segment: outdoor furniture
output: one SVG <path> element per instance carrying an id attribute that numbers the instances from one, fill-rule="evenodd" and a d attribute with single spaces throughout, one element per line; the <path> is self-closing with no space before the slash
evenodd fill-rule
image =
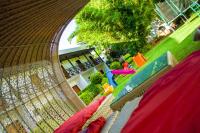
<path id="1" fill-rule="evenodd" d="M 154 82 L 167 72 L 173 67 L 177 64 L 177 62 L 176 60 L 170 52 L 167 52 L 143 68 L 144 69 L 140 71 L 135 74 L 132 78 L 126 85 L 124 88 L 113 101 L 110 106 L 114 111 L 119 110 L 124 106 L 126 102 L 135 99 L 136 97 L 140 97 Z"/>
<path id="2" fill-rule="evenodd" d="M 117 111 L 113 112 L 108 118 L 106 121 L 105 125 L 104 126 L 101 130 L 101 133 L 120 133 L 120 132 L 128 120 L 132 113 L 137 107 L 142 97 L 139 97 L 135 99 L 126 103 L 124 107 L 122 108 L 121 112 Z"/>
<path id="3" fill-rule="evenodd" d="M 142 99 L 140 100 L 139 105 L 135 111 L 130 116 L 128 121 L 120 132 L 121 133 L 181 133 L 200 133 L 200 108 L 199 104 L 200 98 L 200 83 L 199 85 L 200 77 L 199 69 L 200 67 L 200 50 L 195 52 L 194 52 L 185 59 L 171 70 L 154 83 L 154 85 L 144 94 Z"/>
<path id="4" fill-rule="evenodd" d="M 124 107 L 123 107 L 116 120 L 113 124 L 111 128 L 109 129 L 109 133 L 120 133 L 122 129 L 125 125 L 129 119 L 129 118 L 134 110 L 137 108 L 140 101 L 142 97 L 139 97 L 135 99 L 126 103 Z"/>
<path id="5" fill-rule="evenodd" d="M 144 65 L 147 61 L 145 57 L 140 53 L 136 53 L 138 54 L 135 56 L 133 56 L 133 60 L 138 67 L 140 67 Z"/>

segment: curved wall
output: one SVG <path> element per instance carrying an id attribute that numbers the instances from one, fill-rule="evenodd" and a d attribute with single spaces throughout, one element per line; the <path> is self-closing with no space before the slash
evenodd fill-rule
<path id="1" fill-rule="evenodd" d="M 77 111 L 81 109 L 85 106 L 72 89 L 68 85 L 60 67 L 58 56 L 58 42 L 62 32 L 65 27 L 74 16 L 89 0 L 1 0 L 0 5 L 0 91 L 0 132 L 51 132 L 61 124 L 65 120 Z"/>

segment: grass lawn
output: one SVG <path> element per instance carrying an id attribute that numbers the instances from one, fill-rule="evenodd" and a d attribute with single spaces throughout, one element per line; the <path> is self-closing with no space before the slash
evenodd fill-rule
<path id="1" fill-rule="evenodd" d="M 200 23 L 200 17 L 199 17 L 195 19 L 187 22 L 174 32 L 174 33 L 167 37 L 163 40 L 157 45 L 145 54 L 145 56 L 148 60 L 148 63 L 146 63 L 146 65 L 153 61 L 154 60 L 164 53 L 168 51 L 170 51 L 175 57 L 178 61 L 180 61 L 182 60 L 194 51 L 199 50 L 200 48 L 200 42 L 193 42 L 193 38 L 194 32 L 197 27 Z M 114 90 L 113 95 L 116 96 L 117 96 L 119 92 L 123 89 L 126 84 L 134 75 L 128 75 L 124 77 L 123 76 L 119 76 L 116 80 L 116 81 L 118 84 L 117 88 Z M 143 70 L 142 69 L 146 66 L 142 66 L 144 67 L 138 69 L 137 71 Z"/>

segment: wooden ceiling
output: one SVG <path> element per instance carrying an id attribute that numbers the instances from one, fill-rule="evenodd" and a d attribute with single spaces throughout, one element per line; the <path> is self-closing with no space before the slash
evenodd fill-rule
<path id="1" fill-rule="evenodd" d="M 89 0 L 1 0 L 0 3 L 0 64 L 0 68 L 12 66 L 44 60 L 50 60 L 51 52 L 57 52 L 57 46 L 56 47 L 56 51 L 52 51 L 52 45 L 57 45 L 58 45 L 58 41 L 53 40 L 56 34 L 58 34 L 60 30 L 63 26 L 68 24 L 69 22 L 74 16 Z"/>
<path id="2" fill-rule="evenodd" d="M 58 43 L 63 30 L 70 21 L 89 0 L 0 0 L 0 132 L 5 131 L 9 132 L 7 128 L 10 124 L 15 123 L 16 119 L 25 127 L 28 132 L 31 132 L 37 128 L 42 132 L 51 132 L 68 117 L 85 107 L 85 105 L 80 99 L 69 85 L 66 80 L 61 69 L 58 54 Z M 32 111 L 41 109 L 42 107 L 53 121 L 57 123 L 56 126 L 48 123 L 45 119 L 42 113 L 37 114 L 41 119 L 40 121 L 33 116 Z M 44 129 L 38 124 L 41 123 L 48 125 L 48 128 Z M 56 117 L 48 112 L 51 109 L 55 115 L 55 113 L 60 117 Z M 13 125 L 17 132 L 21 132 L 21 130 L 17 128 L 15 124 Z M 48 109 L 44 109 L 47 107 L 51 107 Z M 49 104 L 53 102 L 55 104 Z"/>

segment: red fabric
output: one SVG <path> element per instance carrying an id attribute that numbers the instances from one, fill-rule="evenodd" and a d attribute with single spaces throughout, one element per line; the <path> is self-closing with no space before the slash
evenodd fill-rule
<path id="1" fill-rule="evenodd" d="M 94 121 L 90 123 L 87 129 L 86 133 L 100 133 L 100 132 L 106 121 L 104 117 L 100 117 Z"/>
<path id="2" fill-rule="evenodd" d="M 134 111 L 126 124 L 122 130 L 122 133 L 200 133 L 200 51 L 195 52 L 178 65 L 172 70 L 155 82 L 153 86 L 144 94 L 144 96 L 140 102 L 138 108 Z"/>
<path id="3" fill-rule="evenodd" d="M 129 65 L 128 62 L 124 62 L 123 65 L 124 70 L 127 70 Z"/>
<path id="4" fill-rule="evenodd" d="M 79 132 L 82 128 L 82 127 L 88 119 L 92 116 L 95 111 L 96 113 L 96 111 L 101 104 L 105 98 L 106 97 L 101 97 L 100 99 L 92 103 L 88 106 L 79 112 L 75 114 L 67 120 L 58 128 L 53 132 L 56 133 L 75 133 Z"/>

